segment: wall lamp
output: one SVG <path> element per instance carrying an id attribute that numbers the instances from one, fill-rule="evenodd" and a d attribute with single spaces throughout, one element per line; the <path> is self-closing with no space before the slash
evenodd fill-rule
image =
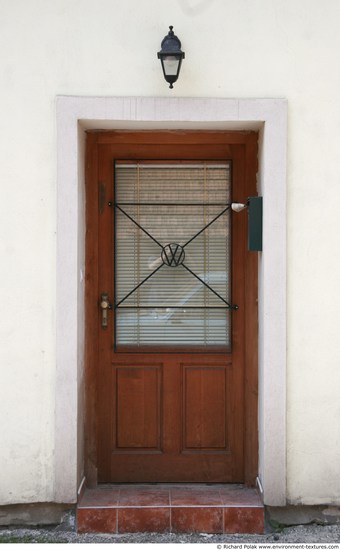
<path id="1" fill-rule="evenodd" d="M 175 36 L 173 30 L 173 26 L 170 26 L 168 34 L 164 38 L 161 43 L 161 50 L 157 53 L 158 57 L 161 61 L 162 68 L 165 80 L 170 84 L 169 88 L 173 89 L 173 83 L 177 81 L 180 71 L 182 61 L 185 57 L 185 53 L 181 49 L 181 43 L 177 36 Z"/>

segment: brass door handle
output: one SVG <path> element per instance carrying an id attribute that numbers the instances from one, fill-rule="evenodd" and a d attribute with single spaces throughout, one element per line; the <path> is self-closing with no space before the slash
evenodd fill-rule
<path id="1" fill-rule="evenodd" d="M 111 308 L 112 310 L 112 305 L 109 300 L 108 294 L 106 293 L 102 293 L 100 299 L 100 307 L 102 312 L 101 323 L 102 328 L 106 329 L 108 325 L 108 312 Z"/>

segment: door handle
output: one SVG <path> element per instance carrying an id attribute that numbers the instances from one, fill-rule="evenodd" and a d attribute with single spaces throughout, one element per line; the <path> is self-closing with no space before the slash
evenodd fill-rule
<path id="1" fill-rule="evenodd" d="M 112 305 L 109 300 L 108 294 L 106 293 L 102 293 L 100 299 L 100 306 L 102 313 L 101 320 L 101 324 L 102 328 L 106 329 L 108 325 L 108 312 L 111 308 L 112 310 Z"/>

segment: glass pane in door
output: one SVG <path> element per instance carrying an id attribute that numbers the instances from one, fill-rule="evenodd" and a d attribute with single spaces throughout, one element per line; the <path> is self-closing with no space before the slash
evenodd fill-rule
<path id="1" fill-rule="evenodd" d="M 231 234 L 230 217 L 231 187 L 231 167 L 229 162 L 136 162 L 120 161 L 115 164 L 115 345 L 146 347 L 155 346 L 168 346 L 230 347 L 230 297 L 231 282 L 230 277 Z"/>

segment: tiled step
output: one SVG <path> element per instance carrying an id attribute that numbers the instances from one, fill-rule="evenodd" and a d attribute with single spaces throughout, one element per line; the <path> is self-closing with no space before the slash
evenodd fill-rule
<path id="1" fill-rule="evenodd" d="M 168 532 L 187 533 L 193 532 L 212 533 L 264 533 L 264 508 L 255 489 L 246 488 L 241 485 L 209 485 L 197 484 L 193 485 L 157 484 L 155 485 L 102 485 L 95 489 L 86 489 L 77 507 L 77 532 L 86 533 L 102 532 L 107 533 L 154 532 L 164 533 Z"/>

